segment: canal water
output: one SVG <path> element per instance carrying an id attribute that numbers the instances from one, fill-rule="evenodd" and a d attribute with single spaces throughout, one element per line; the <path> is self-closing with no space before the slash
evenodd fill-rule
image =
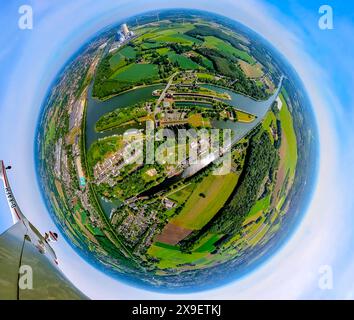
<path id="1" fill-rule="evenodd" d="M 86 149 L 88 150 L 92 143 L 98 139 L 117 134 L 122 134 L 127 130 L 132 128 L 137 129 L 143 128 L 135 124 L 131 127 L 127 126 L 102 133 L 95 132 L 95 124 L 105 114 L 120 108 L 131 106 L 149 99 L 153 99 L 152 92 L 155 90 L 164 88 L 164 85 L 159 84 L 133 90 L 111 98 L 105 101 L 100 101 L 92 97 L 92 83 L 88 92 L 87 120 L 86 121 Z M 222 93 L 230 94 L 231 100 L 225 100 L 225 102 L 242 111 L 253 114 L 257 117 L 252 123 L 243 123 L 231 121 L 217 120 L 213 120 L 212 124 L 214 128 L 223 129 L 230 129 L 234 132 L 232 144 L 236 143 L 246 135 L 261 122 L 280 92 L 282 84 L 282 79 L 278 88 L 274 94 L 266 100 L 262 101 L 258 101 L 248 97 L 223 88 L 207 84 L 201 86 Z M 215 157 L 212 154 L 206 163 L 191 166 L 184 171 L 182 175 L 183 178 L 189 177 L 213 161 Z M 110 203 L 106 201 L 101 201 L 101 204 L 108 218 L 112 208 L 116 208 L 117 204 Z"/>
<path id="2" fill-rule="evenodd" d="M 152 92 L 157 89 L 161 89 L 165 86 L 159 84 L 133 90 L 111 98 L 105 101 L 101 101 L 96 99 L 92 97 L 92 88 L 93 86 L 92 83 L 88 91 L 88 104 L 87 108 L 86 131 L 86 149 L 88 150 L 92 143 L 98 139 L 102 138 L 116 134 L 121 134 L 125 132 L 130 127 L 123 127 L 102 133 L 97 133 L 95 130 L 95 125 L 98 120 L 104 115 L 109 112 L 116 110 L 118 108 L 122 108 L 132 106 L 138 103 L 149 99 L 153 99 Z M 137 125 L 133 125 L 135 129 L 140 129 Z"/>
<path id="3" fill-rule="evenodd" d="M 93 142 L 98 139 L 116 134 L 122 134 L 130 127 L 123 127 L 102 133 L 97 133 L 95 130 L 95 124 L 105 114 L 120 108 L 128 107 L 148 99 L 153 99 L 152 92 L 158 89 L 162 89 L 164 85 L 159 84 L 133 90 L 111 98 L 105 101 L 100 101 L 92 97 L 92 84 L 90 87 L 88 94 L 87 121 L 86 126 L 86 144 L 87 150 Z M 281 85 L 280 85 L 278 89 L 269 99 L 262 101 L 257 101 L 253 99 L 226 89 L 211 85 L 202 85 L 202 86 L 221 93 L 225 92 L 230 95 L 231 100 L 225 100 L 225 102 L 240 110 L 256 115 L 257 119 L 251 123 L 236 123 L 232 121 L 213 121 L 213 125 L 217 128 L 224 129 L 229 128 L 235 131 L 236 135 L 234 136 L 239 140 L 247 132 L 258 124 L 262 120 L 272 104 L 277 98 Z M 137 125 L 133 125 L 135 129 L 140 129 Z"/>

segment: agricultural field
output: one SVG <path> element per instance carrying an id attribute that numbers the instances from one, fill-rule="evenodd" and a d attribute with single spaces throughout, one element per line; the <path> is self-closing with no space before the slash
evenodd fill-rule
<path id="1" fill-rule="evenodd" d="M 174 53 L 169 53 L 168 56 L 169 60 L 173 63 L 178 65 L 182 70 L 196 70 L 201 69 L 201 66 L 196 63 L 185 56 Z"/>
<path id="2" fill-rule="evenodd" d="M 111 57 L 109 61 L 111 69 L 114 70 L 118 69 L 126 65 L 128 59 L 135 59 L 136 57 L 136 52 L 134 48 L 130 46 L 127 46 L 117 52 L 116 54 Z"/>
<path id="3" fill-rule="evenodd" d="M 239 60 L 238 62 L 241 68 L 246 75 L 247 77 L 257 79 L 261 78 L 264 74 L 262 67 L 259 63 L 255 64 L 251 64 L 243 60 Z"/>
<path id="4" fill-rule="evenodd" d="M 252 65 L 253 64 L 255 64 L 255 60 L 246 52 L 238 49 L 232 46 L 231 44 L 213 36 L 207 36 L 204 41 L 204 45 L 208 48 L 216 49 L 229 54 L 243 60 L 248 63 Z"/>
<path id="5" fill-rule="evenodd" d="M 156 65 L 148 64 L 131 64 L 118 70 L 111 76 L 111 79 L 115 79 L 120 81 L 123 82 L 138 83 L 142 81 L 151 80 L 156 79 L 158 76 L 158 68 Z"/>
<path id="6" fill-rule="evenodd" d="M 277 206 L 279 210 L 280 209 L 285 200 L 284 195 L 291 186 L 295 175 L 296 167 L 298 159 L 297 148 L 297 144 L 296 137 L 293 125 L 293 121 L 289 109 L 289 107 L 284 98 L 284 90 L 280 97 L 282 105 L 281 109 L 279 113 L 279 118 L 281 122 L 281 144 L 279 152 L 280 156 L 279 170 L 277 177 L 277 181 L 274 192 L 276 196 L 273 201 L 273 205 Z"/>
<path id="7" fill-rule="evenodd" d="M 177 189 L 177 190 L 167 195 L 168 198 L 174 201 L 175 201 L 179 204 L 181 204 L 185 202 L 190 196 L 193 191 L 195 185 L 191 183 Z"/>
<path id="8" fill-rule="evenodd" d="M 207 73 L 198 73 L 198 75 L 197 73 L 198 79 L 203 80 L 212 80 L 216 77 L 212 75 Z"/>
<path id="9" fill-rule="evenodd" d="M 290 113 L 289 108 L 284 98 L 283 93 L 280 97 L 282 103 L 282 107 L 279 116 L 281 121 L 285 139 L 284 144 L 286 144 L 286 151 L 284 151 L 284 156 L 285 166 L 290 172 L 290 176 L 294 176 L 298 157 L 297 152 L 297 144 L 295 132 L 294 130 L 292 117 Z"/>
<path id="10" fill-rule="evenodd" d="M 170 222 L 181 227 L 193 230 L 199 230 L 216 214 L 219 209 L 221 209 L 236 185 L 238 180 L 238 175 L 231 173 L 225 176 L 221 176 L 211 175 L 206 177 L 195 189 L 185 205 L 181 213 L 176 217 Z"/>
<path id="11" fill-rule="evenodd" d="M 270 195 L 267 196 L 262 199 L 257 201 L 248 214 L 244 222 L 244 225 L 246 225 L 251 222 L 254 221 L 255 221 L 267 211 L 269 210 L 270 206 Z"/>
<path id="12" fill-rule="evenodd" d="M 219 240 L 222 236 L 223 235 L 215 234 L 208 234 L 196 247 L 194 251 L 197 252 L 213 252 L 215 249 L 215 245 L 214 247 L 215 242 Z"/>
<path id="13" fill-rule="evenodd" d="M 206 252 L 195 252 L 191 254 L 187 253 L 182 253 L 178 247 L 169 246 L 168 248 L 165 244 L 159 243 L 152 245 L 149 249 L 147 253 L 152 257 L 160 259 L 158 266 L 161 269 L 171 269 L 186 264 L 193 264 L 198 260 L 207 256 L 209 254 Z"/>

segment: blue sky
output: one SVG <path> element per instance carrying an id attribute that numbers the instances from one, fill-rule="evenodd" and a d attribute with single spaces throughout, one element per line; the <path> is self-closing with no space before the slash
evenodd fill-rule
<path id="1" fill-rule="evenodd" d="M 310 207 L 297 231 L 282 248 L 260 268 L 238 281 L 221 288 L 205 292 L 177 297 L 206 299 L 219 298 L 231 299 L 240 298 L 354 298 L 354 214 L 354 200 L 352 196 L 354 172 L 353 132 L 354 114 L 354 49 L 353 26 L 354 4 L 346 1 L 331 1 L 221 0 L 216 2 L 173 0 L 167 2 L 162 0 L 131 1 L 125 0 L 75 0 L 46 0 L 20 1 L 2 1 L 0 16 L 0 113 L 0 157 L 15 166 L 10 176 L 17 199 L 26 214 L 42 231 L 55 228 L 42 202 L 36 180 L 33 159 L 34 134 L 42 102 L 49 86 L 60 69 L 76 50 L 98 30 L 116 21 L 133 14 L 159 8 L 176 7 L 198 8 L 216 12 L 237 20 L 259 33 L 281 51 L 298 72 L 304 83 L 312 102 L 319 129 L 320 139 L 320 167 L 318 184 Z M 55 248 L 60 259 L 62 270 L 79 288 L 92 298 L 175 298 L 174 294 L 166 296 L 130 287 L 108 277 L 88 264 L 78 256 L 63 239 Z M 34 29 L 23 31 L 17 27 L 19 5 L 32 4 L 34 12 Z M 318 29 L 318 8 L 324 4 L 332 5 L 334 13 L 334 29 L 325 31 Z M 323 265 L 329 265 L 333 269 L 334 285 L 333 290 L 320 290 L 318 286 L 319 268 Z M 0 231 L 12 222 L 10 214 L 0 197 Z"/>

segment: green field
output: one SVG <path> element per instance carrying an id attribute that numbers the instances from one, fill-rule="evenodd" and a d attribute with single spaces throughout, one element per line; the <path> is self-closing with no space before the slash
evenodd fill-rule
<path id="1" fill-rule="evenodd" d="M 200 55 L 201 59 L 202 57 L 203 66 L 211 70 L 214 70 L 214 66 L 212 61 L 211 61 L 205 57 Z"/>
<path id="2" fill-rule="evenodd" d="M 200 80 L 204 80 L 206 79 L 211 80 L 215 78 L 215 76 L 207 73 L 198 73 L 197 75 Z"/>
<path id="3" fill-rule="evenodd" d="M 197 230 L 201 229 L 223 206 L 226 201 L 231 194 L 237 183 L 238 179 L 238 175 L 231 172 L 230 174 L 221 176 L 213 175 L 212 174 L 206 177 L 199 183 L 186 203 L 184 208 L 178 216 L 171 220 L 171 222 L 177 225 L 188 229 Z M 202 193 L 205 197 L 201 196 Z"/>
<path id="4" fill-rule="evenodd" d="M 262 122 L 262 125 L 265 130 L 269 130 L 270 127 L 273 122 L 273 124 L 274 126 L 276 122 L 276 118 L 273 112 L 270 109 L 266 115 L 266 116 Z"/>
<path id="5" fill-rule="evenodd" d="M 281 123 L 284 133 L 286 137 L 287 147 L 287 151 L 285 157 L 286 171 L 290 169 L 290 177 L 294 176 L 298 157 L 297 150 L 297 144 L 296 135 L 294 130 L 292 117 L 289 110 L 286 102 L 283 95 L 285 90 L 282 90 L 282 94 L 279 96 L 283 104 L 280 113 L 280 117 Z"/>
<path id="6" fill-rule="evenodd" d="M 242 51 L 238 49 L 237 49 L 230 44 L 220 39 L 213 36 L 209 36 L 205 37 L 205 46 L 214 49 L 219 50 L 222 52 L 230 54 L 247 62 L 251 64 L 255 64 L 255 60 L 245 51 Z"/>
<path id="7" fill-rule="evenodd" d="M 184 187 L 179 189 L 174 192 L 169 194 L 168 197 L 170 199 L 173 201 L 175 201 L 179 204 L 181 204 L 185 201 L 186 201 L 193 191 L 194 187 L 194 184 L 190 184 L 185 186 Z"/>
<path id="8" fill-rule="evenodd" d="M 112 70 L 115 70 L 124 66 L 125 64 L 125 60 L 124 56 L 123 56 L 119 53 L 117 53 L 109 60 L 110 66 Z"/>
<path id="9" fill-rule="evenodd" d="M 152 41 L 151 42 L 147 42 L 143 43 L 141 47 L 146 50 L 160 48 L 163 46 L 163 43 Z"/>
<path id="10" fill-rule="evenodd" d="M 169 53 L 170 52 L 172 51 L 168 48 L 163 47 L 165 48 L 160 48 L 156 50 L 157 53 L 161 55 L 165 55 Z"/>
<path id="11" fill-rule="evenodd" d="M 112 70 L 115 70 L 122 67 L 126 64 L 126 59 L 135 59 L 136 57 L 136 53 L 135 49 L 130 46 L 127 46 L 122 49 L 118 51 L 115 55 L 113 55 L 109 62 L 110 62 L 110 66 Z"/>
<path id="12" fill-rule="evenodd" d="M 257 201 L 248 214 L 244 223 L 245 224 L 255 219 L 257 219 L 258 215 L 261 211 L 263 212 L 269 209 L 270 205 L 270 195 L 267 196 L 262 199 Z"/>
<path id="13" fill-rule="evenodd" d="M 90 168 L 93 168 L 97 163 L 102 161 L 107 155 L 115 152 L 121 148 L 123 144 L 123 141 L 122 136 L 112 136 L 99 140 L 95 141 L 90 147 L 87 154 L 87 157 Z"/>
<path id="14" fill-rule="evenodd" d="M 188 58 L 182 55 L 177 54 L 173 52 L 174 53 L 169 53 L 168 56 L 169 60 L 174 63 L 178 63 L 179 67 L 184 70 L 196 70 L 200 69 L 200 66 L 196 63 Z"/>
<path id="15" fill-rule="evenodd" d="M 136 52 L 134 48 L 130 46 L 127 46 L 123 48 L 120 52 L 121 54 L 129 59 L 135 59 L 136 57 Z"/>
<path id="16" fill-rule="evenodd" d="M 169 245 L 156 243 L 149 248 L 148 253 L 151 256 L 162 260 L 158 263 L 158 267 L 162 269 L 174 268 L 179 265 L 184 264 L 191 263 L 195 263 L 199 259 L 203 258 L 208 255 L 208 252 L 198 253 L 200 252 L 195 252 L 190 254 L 188 253 L 184 253 L 174 248 L 166 247 Z"/>
<path id="17" fill-rule="evenodd" d="M 153 32 L 148 32 L 144 34 L 140 37 L 138 42 L 144 42 L 142 46 L 146 46 L 146 49 L 149 49 L 162 46 L 166 43 L 179 43 L 185 45 L 201 44 L 202 41 L 184 34 L 186 32 L 193 29 L 195 27 L 191 24 L 187 24 L 183 26 L 178 26 L 165 29 L 166 28 L 162 28 L 158 30 L 150 30 Z"/>
<path id="18" fill-rule="evenodd" d="M 192 45 L 195 43 L 200 45 L 201 41 L 197 39 L 190 37 L 187 35 L 181 33 L 177 33 L 169 34 L 171 33 L 167 33 L 162 35 L 161 35 L 154 38 L 154 40 L 158 42 L 176 43 Z"/>
<path id="19" fill-rule="evenodd" d="M 215 248 L 214 243 L 219 240 L 222 236 L 223 235 L 213 234 L 208 234 L 201 242 L 198 247 L 193 251 L 196 252 L 212 252 Z"/>
<path id="20" fill-rule="evenodd" d="M 158 68 L 156 65 L 148 64 L 131 64 L 118 70 L 111 76 L 111 79 L 117 80 L 123 82 L 131 82 L 131 83 L 149 80 L 152 80 L 158 78 Z"/>

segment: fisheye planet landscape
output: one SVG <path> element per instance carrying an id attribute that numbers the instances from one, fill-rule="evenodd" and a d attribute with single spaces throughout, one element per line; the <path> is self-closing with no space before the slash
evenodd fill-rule
<path id="1" fill-rule="evenodd" d="M 296 228 L 311 198 L 316 169 L 317 132 L 311 106 L 299 77 L 281 54 L 257 34 L 237 22 L 215 14 L 193 10 L 178 9 L 146 13 L 129 18 L 99 32 L 68 61 L 49 90 L 39 119 L 36 152 L 38 176 L 44 199 L 53 219 L 70 244 L 86 261 L 115 278 L 135 286 L 162 291 L 184 292 L 208 289 L 228 283 L 250 272 L 277 251 Z"/>

